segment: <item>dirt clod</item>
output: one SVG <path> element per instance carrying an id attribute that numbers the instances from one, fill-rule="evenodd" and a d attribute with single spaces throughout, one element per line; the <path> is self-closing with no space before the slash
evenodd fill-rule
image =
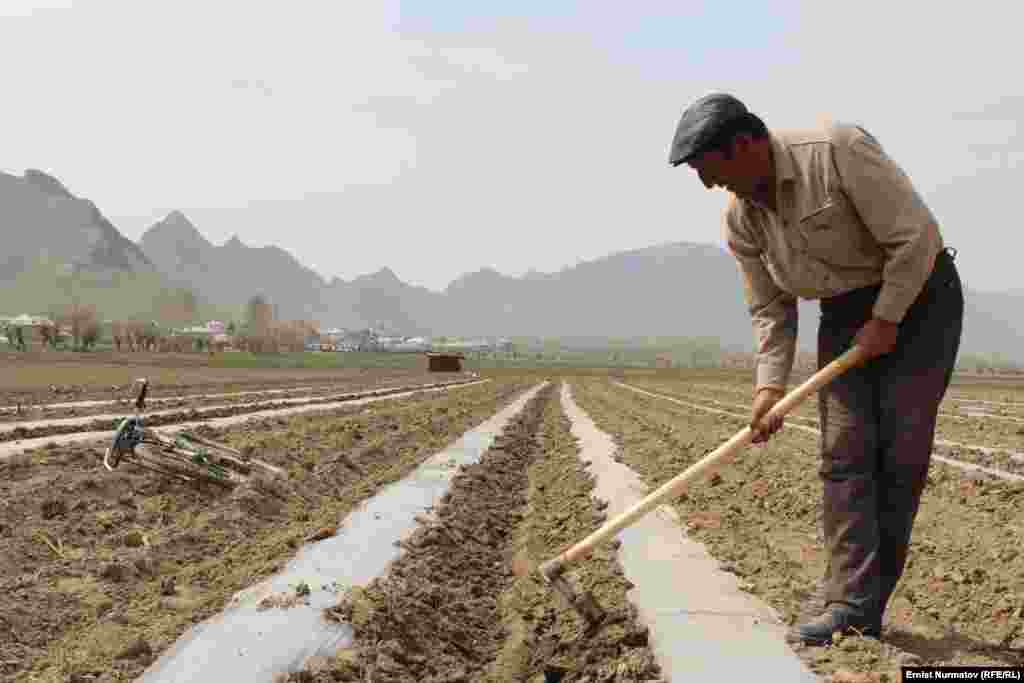
<path id="1" fill-rule="evenodd" d="M 566 674 L 569 670 L 563 667 L 549 665 L 545 668 L 543 673 L 544 677 L 544 683 L 561 683 Z"/>
<path id="2" fill-rule="evenodd" d="M 123 538 L 123 543 L 126 547 L 133 548 L 143 547 L 144 543 L 144 537 L 142 531 L 134 530 L 126 533 Z"/>
<path id="3" fill-rule="evenodd" d="M 49 520 L 58 517 L 62 517 L 66 514 L 67 510 L 66 502 L 62 499 L 50 499 L 45 501 L 41 505 L 41 513 L 44 520 Z"/>
<path id="4" fill-rule="evenodd" d="M 1005 647 L 1004 639 L 1017 637 L 1024 558 L 1010 554 L 1021 523 L 1019 502 L 1024 490 L 1020 483 L 973 476 L 966 471 L 933 461 L 914 530 L 907 567 L 886 613 L 881 643 L 871 638 L 845 637 L 831 647 L 794 647 L 810 669 L 830 681 L 898 681 L 900 665 L 1022 665 L 1024 653 Z M 819 436 L 796 430 L 784 430 L 769 443 L 734 460 L 722 469 L 721 480 L 691 487 L 673 503 L 690 536 L 741 579 L 738 585 L 778 611 L 786 623 L 793 624 L 825 569 L 826 555 L 821 532 L 822 482 L 814 473 L 820 465 Z M 709 412 L 592 380 L 573 385 L 576 401 L 620 446 L 623 460 L 639 473 L 647 486 L 656 488 L 728 440 L 747 423 L 745 404 L 749 396 L 749 377 L 743 377 L 740 385 L 696 390 L 683 380 L 636 379 L 631 385 L 711 409 L 735 411 L 736 417 Z M 1004 430 L 994 424 L 968 433 L 940 416 L 939 438 L 990 445 L 1007 442 Z M 816 401 L 809 401 L 799 410 L 807 425 L 817 428 Z M 977 457 L 948 451 L 941 454 L 956 458 Z M 1005 458 L 987 465 L 1009 466 Z"/>
<path id="5" fill-rule="evenodd" d="M 612 616 L 598 633 L 588 632 L 584 623 L 529 567 L 538 565 L 597 527 L 602 516 L 591 496 L 593 482 L 577 458 L 578 450 L 560 408 L 555 387 L 551 385 L 531 400 L 477 463 L 458 468 L 447 493 L 402 547 L 404 551 L 385 577 L 349 591 L 325 617 L 350 623 L 355 631 L 354 648 L 332 665 L 331 678 L 321 674 L 315 681 L 448 682 L 498 683 L 556 681 L 571 683 L 647 680 L 657 669 L 646 645 L 646 633 L 625 605 L 625 585 L 610 550 L 603 550 L 582 569 L 582 591 L 596 593 L 596 599 Z"/>
<path id="6" fill-rule="evenodd" d="M 142 657 L 151 657 L 153 653 L 151 646 L 146 640 L 140 638 L 132 643 L 117 655 L 116 659 L 134 659 Z"/>
<path id="7" fill-rule="evenodd" d="M 103 578 L 112 582 L 122 582 L 128 577 L 129 573 L 127 567 L 119 562 L 113 561 L 104 564 L 101 568 L 99 574 Z"/>
<path id="8" fill-rule="evenodd" d="M 337 526 L 329 526 L 321 528 L 305 538 L 306 542 L 313 542 L 327 539 L 337 534 Z"/>

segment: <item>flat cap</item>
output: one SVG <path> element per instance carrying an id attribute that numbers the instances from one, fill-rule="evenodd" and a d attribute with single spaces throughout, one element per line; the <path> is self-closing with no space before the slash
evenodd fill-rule
<path id="1" fill-rule="evenodd" d="M 707 144 L 714 139 L 724 126 L 734 119 L 748 113 L 746 106 L 735 97 L 722 93 L 714 93 L 700 98 L 685 110 L 677 126 L 670 150 L 669 161 L 670 165 L 677 166 L 702 153 Z"/>

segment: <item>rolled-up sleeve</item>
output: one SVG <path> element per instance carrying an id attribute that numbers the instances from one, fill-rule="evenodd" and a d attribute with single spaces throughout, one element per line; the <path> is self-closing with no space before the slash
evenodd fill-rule
<path id="1" fill-rule="evenodd" d="M 798 311 L 796 298 L 783 290 L 776 284 L 761 258 L 761 248 L 732 210 L 726 212 L 725 231 L 729 250 L 737 260 L 743 283 L 744 299 L 752 321 L 757 345 L 757 357 L 755 394 L 763 388 L 772 387 L 785 393 L 794 362 L 798 328 Z"/>
<path id="2" fill-rule="evenodd" d="M 834 157 L 843 189 L 855 207 L 863 222 L 885 253 L 882 287 L 873 309 L 874 317 L 898 323 L 918 296 L 932 270 L 936 256 L 943 246 L 937 222 L 908 176 L 883 150 L 876 140 L 862 128 L 854 128 L 837 138 Z"/>

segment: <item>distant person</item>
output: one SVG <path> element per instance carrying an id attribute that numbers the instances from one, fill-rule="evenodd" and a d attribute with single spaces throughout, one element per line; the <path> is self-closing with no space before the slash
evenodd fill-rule
<path id="1" fill-rule="evenodd" d="M 912 529 L 930 463 L 938 408 L 950 381 L 960 344 L 964 302 L 953 250 L 945 248 L 937 221 L 906 174 L 868 131 L 858 126 L 829 123 L 800 131 L 767 130 L 762 120 L 731 95 L 715 94 L 698 99 L 683 113 L 671 145 L 670 165 L 689 164 L 708 190 L 720 186 L 732 193 L 724 213 L 724 236 L 740 270 L 745 300 L 753 322 L 758 349 L 751 423 L 755 443 L 765 443 L 784 423 L 765 414 L 786 394 L 797 342 L 798 298 L 820 300 L 821 316 L 817 341 L 819 369 L 857 343 L 869 354 L 869 361 L 837 378 L 819 392 L 821 464 L 819 472 L 824 484 L 824 535 L 830 563 L 819 591 L 820 614 L 790 630 L 789 641 L 817 645 L 829 643 L 834 632 L 856 632 L 880 638 L 884 611 L 904 568 Z"/>

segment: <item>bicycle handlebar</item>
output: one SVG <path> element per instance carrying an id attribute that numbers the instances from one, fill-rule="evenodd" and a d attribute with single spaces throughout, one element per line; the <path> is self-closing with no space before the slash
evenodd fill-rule
<path id="1" fill-rule="evenodd" d="M 145 404 L 145 399 L 148 389 L 148 380 L 144 378 L 141 378 L 135 381 L 142 383 L 140 391 L 135 403 L 135 406 L 138 411 L 144 410 Z"/>

